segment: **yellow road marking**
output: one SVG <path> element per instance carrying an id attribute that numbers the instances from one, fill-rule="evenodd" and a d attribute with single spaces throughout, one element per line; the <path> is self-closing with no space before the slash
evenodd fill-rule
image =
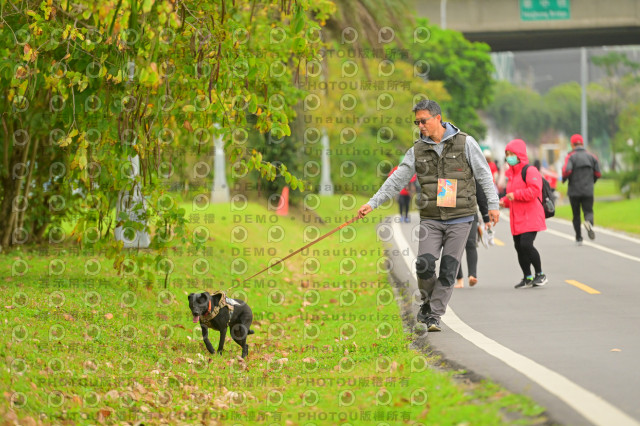
<path id="1" fill-rule="evenodd" d="M 505 243 L 497 238 L 494 237 L 494 242 L 496 246 L 504 246 L 505 244 Z"/>
<path id="2" fill-rule="evenodd" d="M 572 285 L 590 294 L 601 294 L 599 291 L 592 288 L 587 285 L 584 284 L 574 280 L 565 280 L 568 284 Z"/>

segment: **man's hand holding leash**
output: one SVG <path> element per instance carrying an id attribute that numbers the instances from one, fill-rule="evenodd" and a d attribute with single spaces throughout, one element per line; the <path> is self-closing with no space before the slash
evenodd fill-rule
<path id="1" fill-rule="evenodd" d="M 358 211 L 358 218 L 362 218 L 372 211 L 373 210 L 371 206 L 368 204 L 363 204 Z"/>

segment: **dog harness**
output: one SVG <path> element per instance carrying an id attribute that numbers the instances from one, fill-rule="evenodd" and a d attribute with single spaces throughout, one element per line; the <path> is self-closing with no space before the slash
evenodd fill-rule
<path id="1" fill-rule="evenodd" d="M 207 313 L 201 317 L 200 322 L 212 328 L 209 324 L 219 313 L 222 308 L 226 306 L 229 312 L 229 319 L 227 325 L 227 327 L 233 315 L 234 306 L 239 304 L 234 300 L 226 297 L 225 291 L 220 290 L 219 291 L 211 292 L 210 294 L 212 299 L 216 295 L 220 294 L 221 296 L 219 303 L 212 308 L 211 303 L 211 299 L 209 301 L 209 307 Z"/>

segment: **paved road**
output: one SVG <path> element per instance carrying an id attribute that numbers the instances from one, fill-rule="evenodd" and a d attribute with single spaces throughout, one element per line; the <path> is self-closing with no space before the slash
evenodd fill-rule
<path id="1" fill-rule="evenodd" d="M 535 245 L 541 253 L 543 269 L 550 281 L 546 287 L 518 290 L 512 288 L 521 278 L 507 218 L 503 215 L 496 231 L 497 239 L 505 244 L 488 248 L 479 247 L 478 284 L 473 288 L 455 289 L 444 323 L 443 332 L 429 333 L 428 340 L 431 348 L 442 353 L 446 358 L 476 373 L 499 382 L 512 391 L 528 395 L 546 408 L 553 419 L 564 424 L 640 425 L 640 240 L 596 228 L 596 240 L 579 247 L 574 245 L 573 229 L 569 222 L 556 219 L 547 220 L 548 230 L 538 235 Z M 409 255 L 394 257 L 394 275 L 408 281 L 411 289 L 415 289 L 414 267 L 418 241 L 412 237 L 418 220 L 417 214 L 410 223 L 392 223 L 394 245 L 400 248 L 411 247 Z M 418 311 L 416 302 L 411 309 Z"/>

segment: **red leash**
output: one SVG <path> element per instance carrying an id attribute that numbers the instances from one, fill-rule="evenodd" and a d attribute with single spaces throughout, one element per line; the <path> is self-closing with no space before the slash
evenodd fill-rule
<path id="1" fill-rule="evenodd" d="M 268 266 L 260 271 L 249 278 L 246 279 L 242 282 L 245 282 L 251 279 L 264 272 L 272 267 L 277 265 L 287 259 L 291 257 L 305 249 L 315 244 L 339 230 L 359 219 L 356 215 L 355 217 L 340 225 L 331 231 L 322 236 L 299 249 L 277 262 L 272 265 Z"/>

